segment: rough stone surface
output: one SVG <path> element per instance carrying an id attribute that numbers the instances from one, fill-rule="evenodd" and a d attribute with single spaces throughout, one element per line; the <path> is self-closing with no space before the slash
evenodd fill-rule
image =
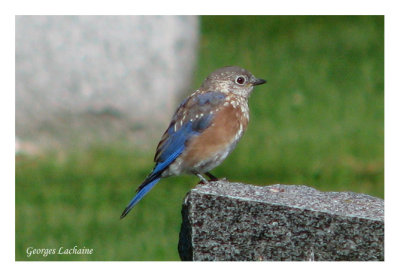
<path id="1" fill-rule="evenodd" d="M 207 261 L 246 261 L 250 260 L 297 261 L 363 261 L 384 259 L 384 200 L 367 195 L 350 192 L 322 192 L 306 186 L 288 185 L 275 185 L 261 187 L 223 181 L 219 181 L 204 185 L 199 185 L 188 193 L 183 204 L 182 215 L 183 219 L 178 249 L 182 260 Z"/>
<path id="2" fill-rule="evenodd" d="M 19 148 L 34 144 L 38 147 L 47 147 L 66 143 L 89 144 L 95 141 L 113 141 L 125 138 L 135 141 L 143 141 L 151 130 L 167 124 L 182 94 L 188 94 L 196 61 L 199 29 L 199 21 L 197 16 L 16 16 L 16 132 Z"/>

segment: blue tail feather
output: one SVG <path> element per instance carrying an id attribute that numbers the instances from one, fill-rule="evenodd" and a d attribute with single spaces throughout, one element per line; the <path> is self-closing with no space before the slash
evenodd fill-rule
<path id="1" fill-rule="evenodd" d="M 149 192 L 160 179 L 160 177 L 156 178 L 147 184 L 145 183 L 140 186 L 142 187 L 135 196 L 130 202 L 123 212 L 120 217 L 120 219 L 124 218 L 137 203 Z"/>

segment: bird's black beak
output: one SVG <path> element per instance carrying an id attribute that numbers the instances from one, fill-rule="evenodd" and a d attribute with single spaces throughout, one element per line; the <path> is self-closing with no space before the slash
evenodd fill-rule
<path id="1" fill-rule="evenodd" d="M 262 79 L 256 79 L 256 80 L 252 82 L 253 87 L 254 86 L 263 84 L 267 82 L 266 80 Z"/>

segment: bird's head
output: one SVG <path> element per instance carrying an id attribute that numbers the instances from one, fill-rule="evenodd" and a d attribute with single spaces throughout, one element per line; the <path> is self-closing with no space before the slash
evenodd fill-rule
<path id="1" fill-rule="evenodd" d="M 202 89 L 209 91 L 217 91 L 228 94 L 232 93 L 239 96 L 243 97 L 247 99 L 250 95 L 255 85 L 260 85 L 266 83 L 265 80 L 256 78 L 253 74 L 246 70 L 237 66 L 226 66 L 218 69 L 211 73 L 204 81 L 202 85 Z"/>

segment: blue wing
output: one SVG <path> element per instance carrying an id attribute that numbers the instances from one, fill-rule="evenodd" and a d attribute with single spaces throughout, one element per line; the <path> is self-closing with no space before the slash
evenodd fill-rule
<path id="1" fill-rule="evenodd" d="M 202 94 L 195 94 L 183 101 L 175 113 L 169 126 L 165 132 L 157 147 L 157 148 L 154 160 L 156 164 L 151 174 L 145 179 L 151 181 L 161 175 L 164 170 L 184 151 L 187 141 L 199 134 L 211 124 L 214 114 L 209 113 L 225 99 L 225 94 L 218 92 L 207 92 Z M 137 189 L 139 190 L 144 186 L 143 184 Z"/>
<path id="2" fill-rule="evenodd" d="M 218 92 L 207 92 L 202 94 L 195 94 L 183 101 L 175 113 L 169 126 L 158 145 L 154 160 L 157 164 L 155 169 L 163 170 L 181 154 L 185 147 L 186 142 L 192 137 L 199 134 L 211 124 L 214 114 L 209 113 L 225 99 L 225 94 Z"/>
<path id="3" fill-rule="evenodd" d="M 207 92 L 202 94 L 195 94 L 183 101 L 175 113 L 169 126 L 158 145 L 154 160 L 156 164 L 153 170 L 140 186 L 138 187 L 136 196 L 130 202 L 122 214 L 121 218 L 125 217 L 128 213 L 154 186 L 160 179 L 163 172 L 185 149 L 187 141 L 194 136 L 198 135 L 210 125 L 214 115 L 209 113 L 225 99 L 225 94 L 218 92 Z"/>

